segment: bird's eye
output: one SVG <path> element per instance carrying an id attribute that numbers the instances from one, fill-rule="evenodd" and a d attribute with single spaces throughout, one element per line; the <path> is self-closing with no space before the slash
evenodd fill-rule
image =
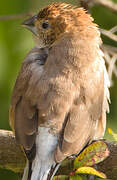
<path id="1" fill-rule="evenodd" d="M 42 24 L 42 28 L 45 29 L 47 29 L 49 27 L 49 23 L 47 22 L 43 22 Z"/>

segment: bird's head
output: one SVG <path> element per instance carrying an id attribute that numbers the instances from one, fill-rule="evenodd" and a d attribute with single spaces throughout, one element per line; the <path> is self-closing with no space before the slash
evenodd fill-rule
<path id="1" fill-rule="evenodd" d="M 69 4 L 63 3 L 51 3 L 53 4 L 49 5 L 43 9 L 36 15 L 26 20 L 22 23 L 27 28 L 33 32 L 36 36 L 36 41 L 38 41 L 39 48 L 50 47 L 58 40 L 67 33 L 73 33 L 78 31 L 82 31 L 83 27 L 86 31 L 86 27 L 88 26 L 95 25 L 92 23 L 92 19 L 89 14 L 87 14 L 83 8 L 78 8 L 75 6 Z"/>

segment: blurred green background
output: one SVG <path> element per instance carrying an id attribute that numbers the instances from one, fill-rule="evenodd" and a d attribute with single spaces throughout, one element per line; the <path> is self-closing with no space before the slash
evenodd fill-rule
<path id="1" fill-rule="evenodd" d="M 34 45 L 32 38 L 32 34 L 20 25 L 21 23 L 24 19 L 23 18 L 18 20 L 14 20 L 0 21 L 0 129 L 10 129 L 8 121 L 8 113 L 10 101 L 10 98 L 13 86 L 22 61 L 28 52 Z M 0 0 L 0 16 L 14 14 L 18 14 L 28 12 L 38 12 L 39 9 L 45 6 L 51 2 L 55 2 L 56 1 L 38 0 Z M 102 28 L 108 29 L 116 25 L 117 25 L 117 15 L 116 15 L 107 9 L 103 7 L 97 5 L 91 9 L 91 13 L 94 18 L 96 23 Z M 108 127 L 112 128 L 116 133 L 117 131 L 117 84 L 116 77 L 113 76 L 114 85 L 113 86 L 110 90 L 111 94 L 111 98 L 110 113 L 108 116 L 107 127 Z M 17 175 L 10 171 L 0 169 L 0 180 L 4 179 L 5 180 L 9 179 L 10 180 L 16 180 L 20 179 Z M 117 43 L 114 42 L 103 36 L 103 40 L 105 43 L 113 45 L 117 47 Z M 78 0 L 65 0 L 62 2 L 68 2 L 76 5 L 78 4 Z M 109 136 L 107 132 L 106 133 L 105 137 L 109 139 L 112 139 L 110 135 Z M 117 0 L 114 1 L 117 2 Z"/>

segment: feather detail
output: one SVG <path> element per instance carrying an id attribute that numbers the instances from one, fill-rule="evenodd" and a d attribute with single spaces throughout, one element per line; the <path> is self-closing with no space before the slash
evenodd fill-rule
<path id="1" fill-rule="evenodd" d="M 48 179 L 52 179 L 52 178 L 56 172 L 59 166 L 59 164 L 56 164 L 56 163 L 54 159 L 54 152 L 56 148 L 58 140 L 58 138 L 49 132 L 50 128 L 40 127 L 38 129 L 38 135 L 36 137 L 36 154 L 35 158 L 32 163 L 32 171 L 31 180 L 47 180 L 49 173 L 51 174 L 50 178 Z M 26 177 L 27 173 L 26 172 L 27 168 L 25 168 L 24 176 L 22 177 Z M 26 179 L 21 179 L 24 180 Z"/>
<path id="2" fill-rule="evenodd" d="M 28 180 L 29 168 L 29 161 L 27 160 L 26 164 L 23 175 L 22 180 Z"/>

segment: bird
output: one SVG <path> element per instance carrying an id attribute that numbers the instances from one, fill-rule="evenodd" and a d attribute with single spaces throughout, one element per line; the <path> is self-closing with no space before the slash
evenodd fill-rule
<path id="1" fill-rule="evenodd" d="M 106 113 L 109 112 L 109 90 L 110 84 L 102 52 L 100 47 L 102 43 L 98 26 L 93 22 L 93 18 L 83 8 L 79 8 L 73 5 L 65 3 L 60 3 L 56 2 L 49 5 L 39 11 L 39 13 L 24 21 L 23 25 L 33 33 L 35 43 L 35 47 L 26 57 L 23 62 L 12 93 L 9 117 L 10 117 L 10 124 L 15 134 L 16 140 L 21 146 L 23 148 L 28 160 L 24 171 L 23 180 L 43 180 L 52 179 L 59 167 L 62 161 L 66 158 L 80 153 L 85 146 L 94 140 L 98 140 L 104 136 L 106 125 Z"/>

